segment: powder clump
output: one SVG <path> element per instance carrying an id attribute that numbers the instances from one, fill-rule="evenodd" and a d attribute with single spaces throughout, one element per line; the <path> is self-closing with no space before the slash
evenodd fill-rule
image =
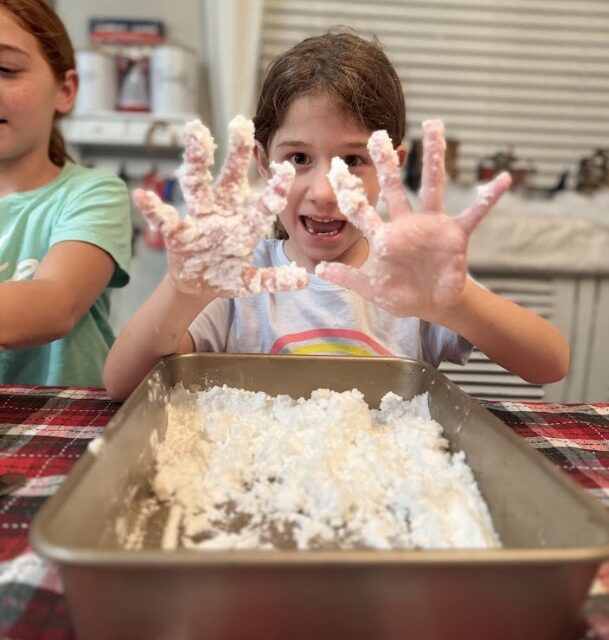
<path id="1" fill-rule="evenodd" d="M 440 425 L 430 418 L 427 393 L 408 401 L 393 393 L 386 393 L 378 410 L 370 409 L 357 389 L 341 393 L 319 388 L 309 398 L 271 397 L 264 393 L 216 386 L 195 394 L 176 388 L 167 405 L 168 421 L 165 436 L 155 447 L 156 469 L 152 485 L 157 497 L 172 509 L 171 532 L 165 536 L 165 548 L 186 547 L 204 549 L 412 549 L 493 548 L 501 545 L 463 452 L 451 453 Z"/>

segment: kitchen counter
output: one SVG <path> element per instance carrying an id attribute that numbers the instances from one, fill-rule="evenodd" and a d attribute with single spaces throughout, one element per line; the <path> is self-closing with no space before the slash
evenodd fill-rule
<path id="1" fill-rule="evenodd" d="M 569 191 L 559 193 L 552 198 L 538 199 L 525 197 L 517 192 L 511 191 L 504 195 L 472 234 L 469 247 L 468 260 L 469 269 L 475 272 L 532 273 L 536 274 L 609 275 L 609 190 L 602 190 L 591 196 Z M 448 184 L 446 190 L 446 210 L 452 214 L 462 211 L 475 198 L 475 189 L 458 187 Z"/>
<path id="2" fill-rule="evenodd" d="M 28 532 L 31 521 L 46 499 L 54 492 L 93 438 L 99 435 L 120 405 L 112 402 L 101 389 L 0 386 L 0 473 L 19 472 L 28 476 L 27 484 L 11 494 L 0 497 L 0 636 L 12 640 L 66 640 L 74 638 L 59 576 L 56 570 L 33 552 L 28 543 Z M 567 404 L 481 401 L 483 405 L 533 446 L 537 448 L 576 482 L 609 508 L 609 403 L 583 404 Z M 609 562 L 599 571 L 584 609 L 578 640 L 609 639 Z"/>

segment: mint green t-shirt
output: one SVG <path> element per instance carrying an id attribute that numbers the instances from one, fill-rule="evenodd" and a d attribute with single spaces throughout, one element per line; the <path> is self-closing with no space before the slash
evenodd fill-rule
<path id="1" fill-rule="evenodd" d="M 128 271 L 131 254 L 131 228 L 129 195 L 125 185 L 117 176 L 107 172 L 67 163 L 55 180 L 37 189 L 11 194 L 0 199 L 0 284 L 12 280 L 27 280 L 33 277 L 40 263 L 53 245 L 63 241 L 82 241 L 95 245 L 107 252 L 115 261 L 115 269 L 108 287 L 122 287 L 129 281 Z M 101 386 L 103 364 L 114 337 L 108 321 L 110 308 L 109 290 L 106 289 L 68 335 L 63 338 L 40 346 L 0 351 L 0 383 L 70 386 Z"/>

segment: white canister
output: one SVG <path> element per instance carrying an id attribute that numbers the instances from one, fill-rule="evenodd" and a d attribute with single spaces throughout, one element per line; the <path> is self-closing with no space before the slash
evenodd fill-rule
<path id="1" fill-rule="evenodd" d="M 172 45 L 161 45 L 154 48 L 151 57 L 150 85 L 151 89 L 151 110 L 155 115 L 164 116 L 192 116 L 198 112 L 197 105 L 197 61 L 194 51 L 183 47 Z"/>
<path id="2" fill-rule="evenodd" d="M 84 50 L 76 52 L 76 64 L 79 77 L 79 88 L 76 99 L 75 108 L 75 113 L 94 113 L 102 111 L 110 111 L 115 109 L 117 93 L 117 76 L 116 65 L 114 57 L 99 51 L 91 50 Z"/>

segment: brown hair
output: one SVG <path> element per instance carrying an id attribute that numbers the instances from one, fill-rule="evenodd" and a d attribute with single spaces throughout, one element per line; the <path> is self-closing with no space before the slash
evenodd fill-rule
<path id="1" fill-rule="evenodd" d="M 62 21 L 45 0 L 0 0 L 0 7 L 10 11 L 21 24 L 23 28 L 36 38 L 42 54 L 49 65 L 53 74 L 57 81 L 62 82 L 67 71 L 75 68 L 75 58 L 74 51 L 70 38 Z M 67 160 L 73 160 L 67 152 L 65 142 L 57 124 L 60 114 L 56 114 L 51 133 L 48 152 L 50 160 L 57 166 L 63 166 Z"/>
<path id="2" fill-rule="evenodd" d="M 368 41 L 352 32 L 339 31 L 305 39 L 275 59 L 269 67 L 261 90 L 254 120 L 256 138 L 267 151 L 273 136 L 282 123 L 292 102 L 301 96 L 326 93 L 335 98 L 340 105 L 368 130 L 386 129 L 396 148 L 404 139 L 406 124 L 404 95 L 397 72 L 376 40 Z"/>
<path id="3" fill-rule="evenodd" d="M 268 68 L 261 90 L 254 119 L 255 137 L 267 152 L 273 136 L 280 127 L 293 101 L 306 95 L 328 94 L 362 125 L 370 131 L 386 129 L 395 148 L 403 141 L 406 128 L 405 102 L 402 88 L 397 72 L 385 54 L 377 40 L 368 41 L 352 32 L 336 31 L 305 39 L 276 58 Z M 285 239 L 289 236 L 278 218 L 274 223 L 273 238 Z"/>

